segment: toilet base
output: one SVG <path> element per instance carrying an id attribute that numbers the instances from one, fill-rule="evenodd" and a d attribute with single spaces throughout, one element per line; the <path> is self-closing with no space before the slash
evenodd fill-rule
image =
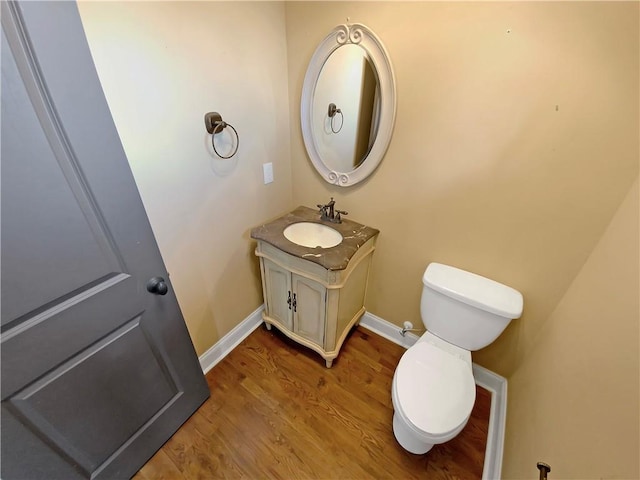
<path id="1" fill-rule="evenodd" d="M 393 421 L 393 430 L 395 438 L 402 447 L 409 452 L 415 454 L 425 454 L 435 445 L 432 443 L 427 443 L 418 439 L 415 435 L 404 423 L 398 414 L 394 410 Z"/>

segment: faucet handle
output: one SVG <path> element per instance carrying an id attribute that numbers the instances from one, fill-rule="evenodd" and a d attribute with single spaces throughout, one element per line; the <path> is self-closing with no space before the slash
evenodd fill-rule
<path id="1" fill-rule="evenodd" d="M 341 215 L 348 215 L 348 212 L 346 211 L 336 210 L 335 213 L 335 222 L 337 223 L 341 223 Z"/>

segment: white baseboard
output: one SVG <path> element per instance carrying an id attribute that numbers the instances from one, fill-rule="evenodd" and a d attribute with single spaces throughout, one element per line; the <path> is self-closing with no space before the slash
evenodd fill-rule
<path id="1" fill-rule="evenodd" d="M 415 344 L 419 337 L 411 332 L 406 332 L 404 337 L 401 334 L 401 328 L 367 311 L 362 317 L 359 323 L 360 325 L 377 334 L 405 348 L 408 348 Z"/>
<path id="2" fill-rule="evenodd" d="M 239 324 L 204 353 L 199 358 L 200 364 L 202 369 L 205 374 L 210 370 L 225 357 L 240 343 L 262 323 L 262 318 L 261 314 L 265 306 L 262 305 L 253 312 Z"/>
<path id="3" fill-rule="evenodd" d="M 492 395 L 489 424 L 482 480 L 493 480 L 500 479 L 504 444 L 504 436 L 506 421 L 507 391 L 507 380 L 500 376 L 474 363 L 473 372 L 476 384 L 490 391 Z M 405 348 L 412 346 L 419 337 L 411 332 L 407 332 L 404 337 L 400 334 L 402 328 L 366 311 L 360 322 L 361 326 Z"/>
<path id="4" fill-rule="evenodd" d="M 507 399 L 507 379 L 485 368 L 474 363 L 473 366 L 473 371 L 476 384 L 490 391 L 492 395 L 490 411 L 490 420 L 488 429 L 487 442 L 485 453 L 485 459 L 483 471 L 483 480 L 495 480 L 501 478 L 501 471 L 503 456 L 506 421 Z"/>

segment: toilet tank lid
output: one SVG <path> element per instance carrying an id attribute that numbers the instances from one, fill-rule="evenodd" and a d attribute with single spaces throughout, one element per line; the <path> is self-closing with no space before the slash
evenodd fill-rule
<path id="1" fill-rule="evenodd" d="M 423 284 L 443 294 L 480 309 L 510 319 L 519 318 L 522 313 L 523 305 L 523 298 L 521 293 L 512 288 L 482 276 L 453 267 L 437 263 L 430 263 L 423 276 Z"/>

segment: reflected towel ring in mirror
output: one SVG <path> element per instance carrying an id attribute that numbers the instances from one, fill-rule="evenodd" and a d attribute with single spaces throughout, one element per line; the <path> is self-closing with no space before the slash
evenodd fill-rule
<path id="1" fill-rule="evenodd" d="M 232 157 L 237 153 L 239 146 L 239 136 L 237 130 L 230 124 L 223 121 L 221 115 L 217 112 L 208 112 L 204 118 L 206 131 L 212 135 L 211 140 L 213 149 L 217 156 L 223 159 L 228 159 Z M 236 141 L 235 142 L 235 147 L 230 154 L 226 156 L 220 155 L 215 146 L 215 136 L 223 131 L 228 126 L 234 133 Z"/>
<path id="2" fill-rule="evenodd" d="M 342 112 L 334 103 L 330 103 L 328 107 L 328 115 L 330 119 L 330 126 L 331 130 L 335 135 L 341 131 L 344 124 L 344 117 Z M 341 122 L 339 128 L 335 129 L 334 123 L 335 117 L 338 112 L 341 117 Z"/>

